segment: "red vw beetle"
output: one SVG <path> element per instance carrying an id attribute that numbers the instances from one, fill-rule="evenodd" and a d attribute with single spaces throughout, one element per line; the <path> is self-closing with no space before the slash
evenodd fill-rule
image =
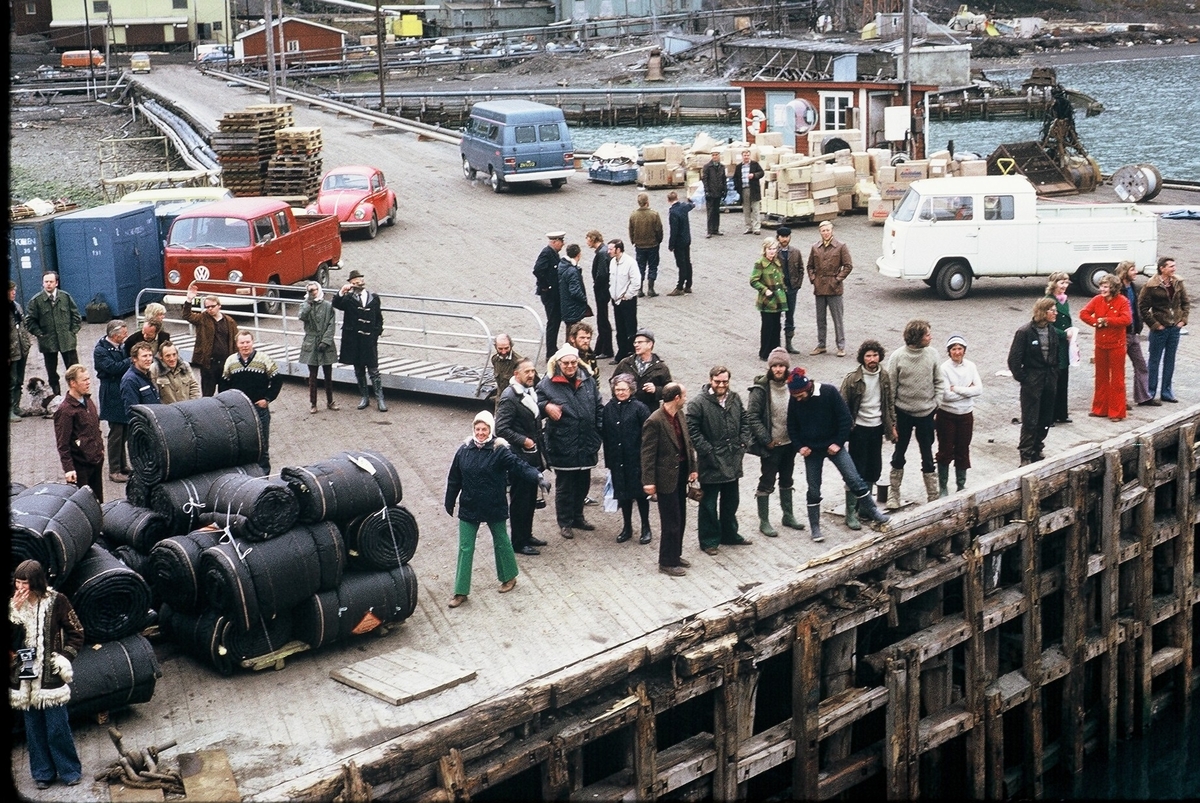
<path id="1" fill-rule="evenodd" d="M 327 172 L 323 178 L 316 202 L 308 205 L 307 212 L 334 215 L 339 219 L 341 231 L 364 230 L 368 239 L 374 238 L 381 222 L 390 226 L 395 224 L 397 216 L 397 199 L 392 189 L 388 188 L 382 171 L 374 167 L 357 165 L 337 168 Z"/>

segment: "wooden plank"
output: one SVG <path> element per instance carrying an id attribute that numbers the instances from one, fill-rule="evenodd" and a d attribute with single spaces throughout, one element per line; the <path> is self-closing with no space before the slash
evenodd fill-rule
<path id="1" fill-rule="evenodd" d="M 601 780 L 572 792 L 567 800 L 577 803 L 602 803 L 620 801 L 637 801 L 635 789 L 632 783 L 633 774 L 630 769 L 625 768 Z"/>
<path id="2" fill-rule="evenodd" d="M 1075 787 L 1082 781 L 1084 751 L 1083 730 L 1085 715 L 1084 662 L 1083 658 L 1087 625 L 1087 611 L 1082 588 L 1086 582 L 1087 548 L 1086 531 L 1082 520 L 1078 517 L 1066 530 L 1063 606 L 1063 651 L 1069 664 L 1064 688 L 1061 717 L 1064 766 Z M 1071 469 L 1066 498 L 1075 509 L 1084 510 L 1088 507 L 1087 491 L 1088 473 L 1080 469 Z"/>
<path id="3" fill-rule="evenodd" d="M 849 688 L 820 702 L 818 724 L 818 731 L 822 739 L 844 728 L 886 704 L 888 696 L 886 686 L 863 688 Z"/>
<path id="4" fill-rule="evenodd" d="M 883 755 L 886 777 L 887 799 L 892 800 L 908 800 L 908 775 L 915 756 L 910 755 L 906 734 L 911 730 L 915 730 L 915 721 L 910 728 L 908 718 L 909 712 L 908 689 L 908 661 L 898 658 L 887 658 L 886 685 L 889 696 L 885 720 L 885 738 Z"/>
<path id="5" fill-rule="evenodd" d="M 1023 671 L 1031 686 L 1031 701 L 1024 706 L 1025 718 L 1025 753 L 1022 767 L 1026 788 L 1034 798 L 1041 797 L 1042 791 L 1044 733 L 1042 719 L 1040 662 L 1041 652 L 1041 590 L 1040 585 L 1041 565 L 1039 543 L 1040 482 L 1038 476 L 1026 474 L 1022 478 L 1022 496 L 1021 503 L 1022 517 L 1030 528 L 1021 545 L 1022 573 L 1021 582 L 1026 601 L 1026 614 L 1022 617 L 1023 653 Z"/>
<path id="6" fill-rule="evenodd" d="M 633 745 L 633 775 L 638 799 L 645 799 L 653 797 L 657 773 L 656 721 L 655 713 L 644 682 L 638 684 L 635 694 L 638 702 Z"/>
<path id="7" fill-rule="evenodd" d="M 1015 619 L 1026 611 L 1026 600 L 1021 586 L 1015 585 L 989 595 L 985 600 L 982 625 L 984 630 L 990 630 L 1005 622 Z"/>
<path id="8" fill-rule="evenodd" d="M 792 728 L 796 749 L 796 757 L 793 763 L 792 788 L 795 798 L 811 800 L 816 798 L 819 768 L 819 743 L 820 669 L 821 647 L 817 629 L 819 621 L 815 614 L 809 614 L 797 624 L 792 659 Z"/>
<path id="9" fill-rule="evenodd" d="M 1147 494 L 1145 500 L 1136 510 L 1134 517 L 1136 538 L 1141 543 L 1141 550 L 1136 567 L 1135 597 L 1133 601 L 1134 617 L 1138 622 L 1148 622 L 1152 612 L 1153 576 L 1153 550 L 1150 545 L 1154 538 L 1155 508 L 1156 502 L 1154 494 Z M 1141 705 L 1136 726 L 1139 735 L 1149 726 L 1151 718 L 1152 684 L 1153 676 L 1151 665 L 1153 646 L 1150 634 L 1146 634 L 1139 640 L 1135 655 L 1136 667 Z M 1146 488 L 1154 487 L 1156 453 L 1152 438 L 1142 434 L 1138 439 L 1138 481 Z"/>
<path id="10" fill-rule="evenodd" d="M 475 678 L 476 670 L 463 668 L 435 656 L 420 652 L 408 647 L 403 647 L 390 653 L 363 660 L 349 666 L 329 671 L 331 678 L 393 705 L 399 705 L 427 697 Z"/>
<path id="11" fill-rule="evenodd" d="M 985 688 L 990 678 L 985 652 L 986 633 L 983 620 L 984 598 L 983 567 L 985 562 L 975 543 L 968 546 L 964 555 L 967 564 L 964 576 L 963 592 L 964 614 L 973 634 L 966 647 L 965 654 L 964 702 L 967 710 L 974 712 L 978 719 L 977 724 L 984 722 L 986 709 Z M 982 799 L 986 793 L 986 727 L 972 727 L 966 739 L 967 784 L 968 796 L 973 799 Z"/>
<path id="12" fill-rule="evenodd" d="M 1150 663 L 1150 673 L 1152 677 L 1156 677 L 1173 668 L 1181 664 L 1184 656 L 1183 651 L 1177 647 L 1165 647 L 1153 652 Z"/>
<path id="13" fill-rule="evenodd" d="M 1194 523 L 1196 508 L 1196 490 L 1194 486 L 1197 466 L 1196 445 L 1197 425 L 1190 422 L 1179 429 L 1178 436 L 1178 480 L 1176 488 L 1176 520 L 1181 526 L 1182 537 L 1175 542 L 1173 590 L 1181 605 L 1180 613 L 1171 625 L 1171 640 L 1183 655 L 1173 682 L 1175 706 L 1184 722 L 1190 718 L 1192 695 L 1191 691 L 1194 662 L 1193 647 L 1193 618 L 1195 614 L 1191 600 L 1193 595 L 1195 547 L 1194 524 L 1184 527 L 1183 522 Z"/>
<path id="14" fill-rule="evenodd" d="M 739 758 L 737 771 L 739 783 L 743 783 L 769 769 L 792 759 L 795 755 L 795 742 L 791 735 L 791 721 L 787 720 L 743 741 L 739 749 Z"/>
<path id="15" fill-rule="evenodd" d="M 829 766 L 819 776 L 818 800 L 828 800 L 843 794 L 858 784 L 870 778 L 883 769 L 882 745 L 878 741 L 842 761 Z"/>
<path id="16" fill-rule="evenodd" d="M 234 801 L 242 799 L 226 751 L 220 748 L 179 754 L 179 766 L 187 800 L 198 801 Z"/>
<path id="17" fill-rule="evenodd" d="M 1124 632 L 1117 624 L 1119 567 L 1118 552 L 1120 538 L 1121 498 L 1114 490 L 1122 485 L 1123 469 L 1118 449 L 1106 449 L 1104 456 L 1104 473 L 1099 518 L 1100 553 L 1104 560 L 1105 569 L 1098 582 L 1099 602 L 1099 627 L 1104 646 L 1100 675 L 1100 716 L 1103 727 L 1103 746 L 1110 760 L 1115 756 L 1118 738 L 1118 671 L 1119 667 L 1118 636 Z"/>
<path id="18" fill-rule="evenodd" d="M 896 581 L 892 584 L 894 601 L 902 603 L 909 600 L 933 588 L 961 575 L 967 565 L 965 559 L 959 555 L 952 555 L 945 560 L 911 576 Z"/>
<path id="19" fill-rule="evenodd" d="M 923 754 L 938 747 L 972 728 L 975 723 L 975 715 L 967 710 L 960 704 L 946 708 L 933 715 L 921 719 L 918 726 L 918 752 Z"/>
<path id="20" fill-rule="evenodd" d="M 659 767 L 656 789 L 657 796 L 673 791 L 713 772 L 716 766 L 716 753 L 714 736 L 710 733 L 699 733 L 658 753 L 658 763 Z"/>
<path id="21" fill-rule="evenodd" d="M 558 734 L 558 738 L 568 750 L 574 750 L 589 742 L 608 734 L 635 721 L 639 713 L 639 697 L 634 693 L 614 702 L 605 710 L 580 722 L 575 722 L 561 729 Z"/>
<path id="22" fill-rule="evenodd" d="M 736 633 L 731 633 L 717 639 L 703 643 L 700 647 L 681 653 L 676 660 L 676 668 L 680 675 L 686 677 L 698 674 L 712 667 L 723 663 L 728 660 L 738 642 L 739 638 Z"/>

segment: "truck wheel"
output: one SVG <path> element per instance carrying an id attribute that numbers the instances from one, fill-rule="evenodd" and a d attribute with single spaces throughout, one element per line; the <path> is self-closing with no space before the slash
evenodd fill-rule
<path id="1" fill-rule="evenodd" d="M 559 189 L 565 185 L 568 179 L 562 178 L 550 179 L 550 186 L 554 189 Z"/>
<path id="2" fill-rule="evenodd" d="M 938 273 L 936 287 L 939 296 L 946 300 L 958 300 L 967 296 L 972 286 L 973 276 L 968 264 L 960 260 L 956 260 L 945 265 Z"/>
<path id="3" fill-rule="evenodd" d="M 365 231 L 366 240 L 374 239 L 378 233 L 379 226 L 377 216 L 373 211 L 372 217 Z"/>
<path id="4" fill-rule="evenodd" d="M 502 178 L 493 168 L 489 166 L 489 183 L 494 193 L 499 193 L 503 192 L 505 185 Z"/>
<path id="5" fill-rule="evenodd" d="M 465 179 L 473 180 L 477 177 L 477 172 L 470 164 L 467 158 L 463 155 L 462 160 L 462 168 Z"/>
<path id="6" fill-rule="evenodd" d="M 328 286 L 330 276 L 329 271 L 329 267 L 327 263 L 322 263 L 319 267 L 313 279 L 323 288 Z"/>
<path id="7" fill-rule="evenodd" d="M 279 283 L 277 279 L 273 278 L 268 280 L 269 288 L 264 292 L 263 301 L 259 303 L 264 314 L 276 316 L 281 314 L 282 310 L 281 291 Z"/>
<path id="8" fill-rule="evenodd" d="M 1115 265 L 1093 264 L 1088 264 L 1080 267 L 1075 276 L 1076 285 L 1083 295 L 1094 296 L 1100 293 L 1099 282 L 1105 275 L 1115 270 Z"/>
<path id="9" fill-rule="evenodd" d="M 390 227 L 395 226 L 398 218 L 398 208 L 397 203 L 394 199 L 390 208 L 389 214 L 385 221 L 386 225 Z"/>

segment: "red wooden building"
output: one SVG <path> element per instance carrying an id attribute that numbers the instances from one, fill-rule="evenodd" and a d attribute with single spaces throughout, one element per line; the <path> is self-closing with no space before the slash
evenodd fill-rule
<path id="1" fill-rule="evenodd" d="M 273 20 L 271 28 L 276 59 L 280 51 L 280 24 L 283 32 L 283 51 L 287 56 L 288 63 L 303 61 L 342 61 L 345 57 L 347 31 L 309 20 L 285 17 L 280 20 Z M 254 60 L 264 58 L 267 54 L 264 24 L 246 31 L 236 38 L 237 57 Z"/>
<path id="2" fill-rule="evenodd" d="M 735 81 L 730 83 L 741 90 L 743 115 L 749 128 L 782 132 L 785 146 L 793 143 L 797 154 L 821 153 L 824 145 L 832 139 L 839 139 L 853 150 L 864 150 L 869 147 L 888 147 L 909 152 L 913 158 L 924 158 L 927 126 L 925 95 L 936 90 L 936 86 L 914 84 L 911 89 L 913 110 L 907 130 L 909 145 L 903 140 L 887 140 L 885 136 L 885 108 L 906 106 L 905 84 L 900 81 L 836 81 L 832 80 L 794 81 L 779 80 Z"/>

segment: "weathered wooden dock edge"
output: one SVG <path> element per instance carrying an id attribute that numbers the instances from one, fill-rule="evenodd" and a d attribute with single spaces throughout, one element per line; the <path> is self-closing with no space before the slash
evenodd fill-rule
<path id="1" fill-rule="evenodd" d="M 873 533 L 799 568 L 795 579 L 772 584 L 512 690 L 455 715 L 414 729 L 353 757 L 378 799 L 441 801 L 466 799 L 524 773 L 534 773 L 545 799 L 606 800 L 681 797 L 745 798 L 748 779 L 791 761 L 792 798 L 827 799 L 865 782 L 884 785 L 888 798 L 913 798 L 953 789 L 980 799 L 1041 794 L 1044 774 L 1056 765 L 1071 778 L 1080 778 L 1085 750 L 1114 751 L 1117 741 L 1144 731 L 1167 705 L 1185 712 L 1200 681 L 1196 658 L 1200 576 L 1197 565 L 1197 406 L 1104 443 L 1090 444 L 1012 473 L 970 495 L 953 496 L 896 518 L 888 533 Z M 341 766 L 328 766 L 253 796 L 258 800 L 332 800 L 342 788 Z M 790 706 L 775 722 L 758 717 L 761 669 L 773 659 L 788 663 Z M 660 747 L 659 716 L 691 701 L 710 707 L 711 732 L 681 733 L 678 721 L 669 726 L 674 743 Z M 624 765 L 597 780 L 595 742 L 617 733 Z"/>

